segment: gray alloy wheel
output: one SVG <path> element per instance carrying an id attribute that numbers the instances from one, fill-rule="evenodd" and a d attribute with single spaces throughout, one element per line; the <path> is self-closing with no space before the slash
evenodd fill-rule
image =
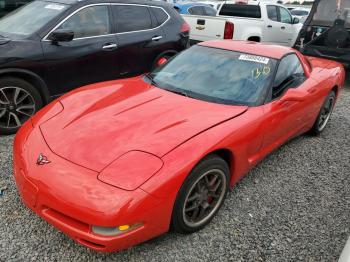
<path id="1" fill-rule="evenodd" d="M 332 114 L 336 99 L 336 95 L 334 91 L 331 91 L 325 100 L 321 108 L 318 116 L 314 124 L 309 133 L 312 135 L 318 135 L 324 130 L 328 123 Z"/>
<path id="2" fill-rule="evenodd" d="M 9 86 L 7 87 L 0 87 L 0 128 L 18 128 L 26 121 L 36 112 L 36 108 L 35 101 L 33 97 L 29 92 L 22 88 L 18 87 Z"/>
<path id="3" fill-rule="evenodd" d="M 217 211 L 221 204 L 225 196 L 226 191 L 227 179 L 225 174 L 222 170 L 218 169 L 212 169 L 202 174 L 192 186 L 188 193 L 186 197 L 185 204 L 183 208 L 183 219 L 186 225 L 190 227 L 200 227 L 212 218 L 213 214 Z"/>
<path id="4" fill-rule="evenodd" d="M 177 194 L 173 209 L 171 224 L 171 228 L 175 231 L 181 233 L 193 233 L 205 227 L 212 219 L 216 214 L 224 202 L 226 196 L 229 188 L 230 170 L 228 163 L 221 157 L 215 154 L 210 154 L 201 160 L 192 170 L 187 176 Z"/>
<path id="5" fill-rule="evenodd" d="M 32 116 L 42 107 L 43 103 L 40 94 L 36 88 L 26 81 L 19 78 L 13 77 L 5 77 L 0 79 L 0 135 L 6 135 L 13 134 Z"/>
<path id="6" fill-rule="evenodd" d="M 318 129 L 321 133 L 323 131 L 327 124 L 330 118 L 334 106 L 335 98 L 334 96 L 329 96 L 326 101 L 322 109 L 321 110 L 318 125 Z"/>

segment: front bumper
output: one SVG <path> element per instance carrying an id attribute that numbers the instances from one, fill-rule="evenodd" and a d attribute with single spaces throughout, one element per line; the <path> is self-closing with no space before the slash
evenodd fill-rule
<path id="1" fill-rule="evenodd" d="M 168 212 L 163 212 L 164 209 L 169 210 L 169 203 L 165 200 L 157 199 L 139 188 L 133 191 L 125 191 L 98 181 L 96 172 L 74 164 L 54 154 L 47 145 L 42 136 L 39 128 L 34 128 L 29 120 L 17 133 L 14 144 L 14 174 L 18 190 L 24 203 L 37 214 L 51 224 L 68 235 L 79 243 L 94 250 L 106 252 L 116 251 L 130 247 L 168 231 L 170 222 L 170 216 Z M 107 227 L 111 227 L 128 224 L 135 224 L 142 222 L 142 226 L 117 236 L 104 236 L 93 233 L 91 229 L 92 225 Z M 37 166 L 36 161 L 40 153 L 46 156 L 51 163 Z"/>

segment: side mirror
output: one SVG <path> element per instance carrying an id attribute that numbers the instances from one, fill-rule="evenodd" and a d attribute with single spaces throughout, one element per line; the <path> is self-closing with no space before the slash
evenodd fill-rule
<path id="1" fill-rule="evenodd" d="M 292 101 L 299 102 L 304 101 L 305 97 L 305 93 L 299 89 L 295 88 L 289 88 L 286 92 L 281 98 L 280 100 L 283 102 Z"/>
<path id="2" fill-rule="evenodd" d="M 56 43 L 61 42 L 69 42 L 73 40 L 74 36 L 74 32 L 71 30 L 62 29 L 58 29 L 56 30 L 50 34 L 49 38 L 52 42 Z"/>
<path id="3" fill-rule="evenodd" d="M 292 21 L 292 24 L 296 24 L 300 23 L 300 22 L 299 18 L 295 17 L 294 17 Z"/>

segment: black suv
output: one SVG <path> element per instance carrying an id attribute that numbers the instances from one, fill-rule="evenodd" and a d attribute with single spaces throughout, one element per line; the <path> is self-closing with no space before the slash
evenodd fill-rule
<path id="1" fill-rule="evenodd" d="M 118 0 L 58 0 L 48 1 L 44 0 L 32 2 L 8 15 L 0 20 L 0 134 L 12 134 L 30 117 L 39 109 L 54 98 L 79 86 L 102 81 L 138 75 L 149 71 L 159 63 L 183 50 L 189 46 L 189 27 L 171 5 L 161 2 Z"/>
<path id="2" fill-rule="evenodd" d="M 296 48 L 300 49 L 302 53 L 306 55 L 315 56 L 338 61 L 349 67 L 350 63 L 350 4 L 350 0 L 315 0 L 311 11 L 300 33 L 296 42 Z"/>

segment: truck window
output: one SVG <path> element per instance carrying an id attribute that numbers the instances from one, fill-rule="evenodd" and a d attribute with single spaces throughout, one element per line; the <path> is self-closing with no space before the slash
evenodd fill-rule
<path id="1" fill-rule="evenodd" d="M 223 4 L 223 5 L 220 11 L 219 15 L 228 16 L 244 17 L 251 18 L 261 18 L 261 10 L 259 5 L 253 5 L 233 4 Z"/>
<path id="2" fill-rule="evenodd" d="M 282 23 L 285 23 L 292 24 L 292 17 L 287 9 L 280 7 L 278 7 L 280 11 L 280 19 Z"/>
<path id="3" fill-rule="evenodd" d="M 278 21 L 277 7 L 272 5 L 268 5 L 267 8 L 267 10 L 268 18 L 273 21 Z"/>
<path id="4" fill-rule="evenodd" d="M 203 7 L 201 6 L 195 6 L 188 9 L 189 14 L 194 15 L 205 15 L 205 12 Z"/>
<path id="5" fill-rule="evenodd" d="M 204 9 L 207 16 L 216 16 L 216 10 L 213 8 L 209 8 L 211 7 L 204 6 Z"/>

